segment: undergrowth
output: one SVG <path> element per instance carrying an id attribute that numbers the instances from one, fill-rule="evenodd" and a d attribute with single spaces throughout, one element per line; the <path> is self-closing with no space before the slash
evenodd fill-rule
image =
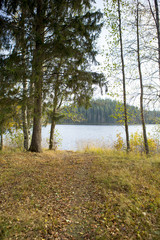
<path id="1" fill-rule="evenodd" d="M 142 239 L 146 240 L 153 239 L 157 240 L 160 239 L 160 193 L 159 189 L 160 183 L 160 155 L 158 154 L 148 157 L 143 154 L 132 152 L 128 154 L 122 151 L 109 150 L 93 147 L 89 149 L 85 149 L 88 153 L 91 152 L 97 155 L 97 159 L 94 161 L 93 170 L 97 186 L 102 190 L 105 201 L 105 210 L 101 217 L 101 221 L 102 225 L 106 226 L 107 230 L 104 234 L 104 239 Z"/>

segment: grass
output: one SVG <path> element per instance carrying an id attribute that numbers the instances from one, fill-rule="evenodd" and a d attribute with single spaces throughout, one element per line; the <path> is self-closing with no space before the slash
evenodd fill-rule
<path id="1" fill-rule="evenodd" d="M 79 152 L 59 151 L 55 152 L 45 151 L 39 154 L 35 153 L 13 152 L 0 154 L 0 239 L 5 240 L 9 239 L 13 240 L 34 239 L 42 240 L 55 239 L 67 239 L 72 240 L 87 239 L 116 240 L 133 239 L 156 240 L 160 239 L 160 159 L 158 155 L 147 157 L 140 155 L 126 154 L 122 152 L 92 148 L 88 148 L 83 152 Z"/>
<path id="2" fill-rule="evenodd" d="M 100 158 L 95 163 L 94 177 L 96 177 L 98 185 L 102 187 L 106 201 L 106 211 L 103 222 L 107 227 L 109 235 L 108 236 L 109 239 L 160 239 L 160 193 L 159 189 L 160 185 L 160 160 L 159 155 L 147 157 L 140 155 L 129 154 L 129 155 L 122 152 L 103 151 L 98 149 L 98 155 Z M 97 152 L 97 149 L 92 149 L 92 152 Z"/>

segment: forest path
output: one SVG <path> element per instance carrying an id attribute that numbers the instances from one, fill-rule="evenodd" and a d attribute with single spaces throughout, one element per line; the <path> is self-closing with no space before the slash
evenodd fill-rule
<path id="1" fill-rule="evenodd" d="M 97 220 L 102 213 L 101 205 L 102 199 L 100 189 L 96 189 L 94 179 L 92 175 L 92 165 L 94 156 L 90 154 L 79 154 L 72 152 L 66 152 L 61 155 L 59 170 L 55 172 L 56 176 L 55 177 L 58 192 L 56 193 L 57 197 L 54 201 L 52 210 L 53 210 L 55 222 L 58 218 L 58 223 L 53 228 L 51 232 L 56 240 L 75 239 L 75 240 L 86 239 L 96 239 L 97 231 L 100 232 L 100 226 Z"/>

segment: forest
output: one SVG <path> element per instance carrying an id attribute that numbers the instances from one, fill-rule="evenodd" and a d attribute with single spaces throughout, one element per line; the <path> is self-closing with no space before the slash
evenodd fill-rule
<path id="1" fill-rule="evenodd" d="M 75 119 L 63 119 L 58 122 L 58 123 L 69 124 L 96 124 L 102 125 L 117 124 L 123 124 L 123 119 L 124 113 L 123 108 L 123 104 L 117 101 L 108 99 L 102 100 L 104 99 L 98 99 L 96 100 L 92 100 L 90 104 L 91 104 L 91 106 L 87 108 L 83 107 L 77 107 L 75 111 L 77 115 Z M 129 124 L 141 124 L 140 111 L 141 110 L 137 107 L 129 105 L 127 105 L 129 120 Z M 154 124 L 159 122 L 160 112 L 156 111 L 145 111 L 145 120 L 147 124 Z M 72 113 L 72 109 L 71 107 L 71 111 Z"/>

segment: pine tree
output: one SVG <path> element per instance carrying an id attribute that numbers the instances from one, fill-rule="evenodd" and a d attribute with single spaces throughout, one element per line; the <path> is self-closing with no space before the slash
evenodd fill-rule
<path id="1" fill-rule="evenodd" d="M 42 152 L 41 143 L 42 108 L 44 99 L 49 93 L 47 86 L 49 87 L 52 80 L 46 73 L 52 68 L 53 74 L 57 74 L 56 69 L 56 62 L 60 59 L 67 60 L 67 64 L 70 62 L 70 67 L 67 65 L 63 67 L 69 68 L 73 67 L 74 71 L 79 68 L 80 69 L 79 73 L 82 72 L 84 66 L 89 66 L 88 62 L 95 62 L 96 51 L 94 43 L 101 29 L 102 25 L 100 21 L 102 14 L 98 12 L 91 11 L 91 0 L 83 1 L 71 1 L 67 0 L 55 1 L 41 0 L 20 2 L 11 0 L 9 1 L 1 1 L 1 8 L 6 11 L 9 22 L 9 27 L 6 25 L 6 30 L 9 28 L 14 29 L 11 36 L 10 43 L 12 39 L 12 48 L 16 57 L 16 61 L 19 61 L 18 66 L 26 66 L 21 68 L 23 72 L 17 73 L 19 84 L 23 86 L 22 101 L 26 108 L 26 80 L 28 77 L 31 86 L 33 87 L 32 94 L 34 98 L 33 109 L 33 131 L 30 151 Z M 69 83 L 69 77 L 67 77 L 68 84 L 66 85 L 73 84 L 72 90 L 76 92 L 74 81 L 85 86 L 85 84 L 77 80 L 75 75 Z M 21 38 L 18 37 L 19 31 L 24 30 Z M 31 71 L 31 75 L 26 77 L 26 70 Z M 13 44 L 15 40 L 17 46 Z M 23 61 L 27 57 L 28 61 Z M 59 87 L 63 87 L 63 82 Z M 13 56 L 13 51 L 10 52 Z M 19 44 L 17 41 L 18 38 Z M 84 77 L 83 80 L 85 82 Z"/>

